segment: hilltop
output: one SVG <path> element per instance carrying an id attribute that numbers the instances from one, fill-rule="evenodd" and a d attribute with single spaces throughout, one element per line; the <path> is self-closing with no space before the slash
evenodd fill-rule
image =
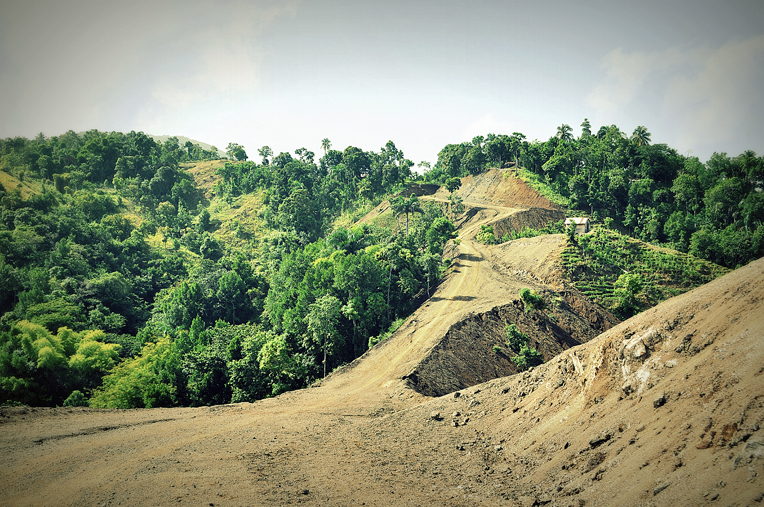
<path id="1" fill-rule="evenodd" d="M 223 151 L 212 145 L 183 136 L 157 135 L 148 134 L 153 140 L 159 143 L 164 143 L 171 139 L 177 139 L 178 143 L 183 146 L 189 143 L 200 146 L 203 150 L 210 151 L 221 157 L 225 155 Z"/>
<path id="2" fill-rule="evenodd" d="M 481 225 L 513 221 L 523 227 L 545 213 L 562 213 L 553 207 L 532 207 L 530 202 L 496 201 L 488 192 L 465 194 L 465 210 L 459 231 L 461 243 L 448 253 L 454 260 L 452 269 L 432 297 L 386 340 L 314 386 L 261 401 L 199 408 L 131 410 L 0 408 L 3 501 L 16 505 L 158 505 L 173 502 L 221 505 L 282 504 L 331 505 L 669 505 L 686 504 L 747 505 L 764 499 L 761 455 L 764 414 L 761 396 L 764 265 L 760 260 L 621 323 L 566 280 L 562 254 L 567 245 L 564 235 L 542 235 L 488 247 L 473 240 Z M 519 374 L 506 349 L 504 326 L 511 321 L 524 331 L 547 362 Z M 523 287 L 537 292 L 547 304 L 547 309 L 527 311 L 518 293 Z M 496 185 L 522 185 L 502 175 Z M 438 189 L 421 195 L 438 199 Z"/>

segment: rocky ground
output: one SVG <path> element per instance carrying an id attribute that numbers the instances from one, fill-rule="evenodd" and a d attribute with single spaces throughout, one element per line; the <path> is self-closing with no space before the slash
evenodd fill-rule
<path id="1" fill-rule="evenodd" d="M 255 403 L 198 408 L 137 410 L 48 409 L 20 407 L 0 408 L 0 505 L 379 505 L 573 505 L 758 505 L 764 501 L 764 260 L 760 260 L 621 323 L 562 283 L 556 258 L 565 241 L 561 236 L 544 236 L 489 248 L 469 240 L 482 222 L 510 217 L 518 209 L 481 203 L 490 217 L 465 221 L 454 270 L 434 295 L 396 334 L 316 386 Z M 511 320 L 528 333 L 547 359 L 545 364 L 515 375 L 509 359 L 492 351 L 493 344 L 501 344 L 504 323 Z M 554 306 L 544 312 L 523 312 L 516 294 L 522 286 L 538 290 Z"/>

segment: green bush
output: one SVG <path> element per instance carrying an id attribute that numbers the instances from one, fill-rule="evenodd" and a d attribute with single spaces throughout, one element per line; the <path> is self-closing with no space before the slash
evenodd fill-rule
<path id="1" fill-rule="evenodd" d="M 63 403 L 64 406 L 69 407 L 85 407 L 89 406 L 89 400 L 85 397 L 83 393 L 78 390 L 74 390 L 66 399 Z"/>
<path id="2" fill-rule="evenodd" d="M 405 321 L 405 318 L 399 318 L 394 321 L 390 326 L 386 332 L 378 336 L 373 336 L 369 337 L 368 344 L 369 349 L 378 343 L 388 338 L 396 331 L 400 328 Z"/>
<path id="3" fill-rule="evenodd" d="M 575 223 L 576 222 L 571 222 L 566 229 L 565 233 L 569 244 L 575 244 L 576 242 L 576 231 L 577 227 Z"/>
<path id="4" fill-rule="evenodd" d="M 537 293 L 527 288 L 522 288 L 519 293 L 520 297 L 524 304 L 526 313 L 532 310 L 542 310 L 546 308 L 546 303 L 542 297 Z"/>
<path id="5" fill-rule="evenodd" d="M 517 352 L 522 348 L 520 347 L 527 345 L 529 341 L 529 337 L 524 333 L 519 330 L 514 323 L 512 323 L 505 326 L 506 340 L 507 346 L 512 350 Z"/>
<path id="6" fill-rule="evenodd" d="M 481 225 L 481 230 L 476 236 L 476 240 L 481 243 L 489 245 L 493 245 L 497 243 L 497 240 L 495 236 L 493 227 L 488 225 Z"/>
<path id="7" fill-rule="evenodd" d="M 543 227 L 539 229 L 535 229 L 530 227 L 526 227 L 520 230 L 513 230 L 506 233 L 502 238 L 501 243 L 523 238 L 530 238 L 550 234 L 559 234 L 565 232 L 564 222 L 561 220 Z"/>
<path id="8" fill-rule="evenodd" d="M 511 361 L 522 371 L 523 371 L 529 368 L 543 363 L 542 354 L 534 348 L 523 344 L 518 355 L 511 358 Z"/>

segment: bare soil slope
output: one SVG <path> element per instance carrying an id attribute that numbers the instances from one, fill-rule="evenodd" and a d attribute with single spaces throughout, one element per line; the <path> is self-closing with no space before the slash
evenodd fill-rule
<path id="1" fill-rule="evenodd" d="M 368 393 L 368 403 L 344 394 L 340 375 L 320 386 L 256 403 L 204 408 L 119 411 L 64 409 L 3 408 L 0 429 L 0 502 L 4 505 L 287 505 L 740 505 L 757 505 L 764 497 L 764 407 L 762 335 L 764 331 L 764 260 L 759 260 L 707 285 L 666 302 L 531 370 L 435 398 L 426 398 L 400 385 Z"/>
<path id="2" fill-rule="evenodd" d="M 512 170 L 491 169 L 487 172 L 462 178 L 462 185 L 455 193 L 461 197 L 464 201 L 476 204 L 499 206 L 512 206 L 520 208 L 542 208 L 552 210 L 560 210 L 558 206 L 536 192 L 523 181 L 514 177 Z M 434 195 L 439 198 L 447 199 L 449 192 L 444 188 L 442 188 Z"/>

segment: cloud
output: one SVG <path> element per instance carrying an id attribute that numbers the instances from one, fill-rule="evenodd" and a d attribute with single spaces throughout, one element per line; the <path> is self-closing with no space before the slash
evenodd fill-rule
<path id="1" fill-rule="evenodd" d="M 298 3 L 294 1 L 259 0 L 253 1 L 195 2 L 172 0 L 158 3 L 146 2 L 87 1 L 71 3 L 46 0 L 35 3 L 11 2 L 0 19 L 0 86 L 4 91 L 0 104 L 0 116 L 7 120 L 0 135 L 34 135 L 42 126 L 50 136 L 67 130 L 149 128 L 156 126 L 178 127 L 177 119 L 189 120 L 216 112 L 211 100 L 218 99 L 233 111 L 236 94 L 250 94 L 258 87 L 264 34 L 276 17 L 295 15 Z"/>
<path id="2" fill-rule="evenodd" d="M 508 122 L 496 119 L 492 113 L 488 113 L 467 125 L 463 130 L 461 136 L 465 140 L 470 140 L 475 136 L 482 135 L 484 136 L 489 133 L 504 134 L 508 134 L 512 132 L 512 129 L 517 130 L 519 127 Z"/>
<path id="3" fill-rule="evenodd" d="M 161 72 L 152 86 L 152 96 L 156 101 L 141 112 L 142 117 L 168 114 L 185 109 L 196 103 L 213 100 L 225 94 L 236 93 L 254 93 L 260 81 L 260 64 L 263 54 L 261 43 L 262 32 L 276 17 L 295 14 L 297 4 L 293 2 L 283 2 L 276 4 L 238 4 L 228 11 L 224 19 L 207 27 L 203 27 L 192 37 L 185 40 L 180 66 L 165 72 Z"/>
<path id="4" fill-rule="evenodd" d="M 587 103 L 594 108 L 597 114 L 606 117 L 618 112 L 633 102 L 644 88 L 649 79 L 654 78 L 657 73 L 680 64 L 686 58 L 675 49 L 668 50 L 664 52 L 647 54 L 639 52 L 625 53 L 621 47 L 609 52 L 603 59 L 602 66 L 605 70 L 605 76 L 602 83 L 595 87 L 587 97 Z"/>
<path id="5" fill-rule="evenodd" d="M 594 108 L 599 118 L 609 121 L 613 118 L 626 116 L 645 124 L 649 120 L 665 124 L 666 142 L 682 151 L 689 149 L 697 154 L 710 155 L 708 146 L 713 146 L 717 152 L 722 145 L 728 150 L 738 150 L 762 147 L 759 133 L 764 126 L 764 103 L 761 99 L 761 91 L 764 87 L 764 35 L 741 40 L 734 40 L 716 48 L 674 48 L 648 53 L 638 51 L 629 53 L 620 48 L 610 52 L 602 60 L 604 75 L 602 83 L 595 87 L 587 97 L 587 104 Z"/>
<path id="6" fill-rule="evenodd" d="M 55 129 L 47 134 L 57 134 L 69 128 L 93 128 L 106 113 L 110 99 L 124 84 L 130 82 L 142 44 L 135 36 L 135 21 L 139 14 L 134 6 L 98 4 L 70 4 L 62 2 L 33 3 L 28 7 L 19 3 L 10 5 L 0 22 L 0 86 L 5 92 L 0 100 L 0 116 L 11 120 L 17 134 L 28 132 L 29 126 L 36 130 L 43 126 Z M 144 25 L 154 23 L 158 31 L 159 23 L 152 17 Z"/>
<path id="7" fill-rule="evenodd" d="M 693 72 L 673 76 L 667 87 L 663 106 L 675 114 L 681 127 L 680 143 L 687 144 L 695 142 L 729 144 L 752 135 L 759 139 L 764 120 L 764 104 L 761 99 L 764 86 L 764 35 L 741 41 L 731 42 L 716 50 L 699 51 L 694 56 L 696 65 Z"/>

